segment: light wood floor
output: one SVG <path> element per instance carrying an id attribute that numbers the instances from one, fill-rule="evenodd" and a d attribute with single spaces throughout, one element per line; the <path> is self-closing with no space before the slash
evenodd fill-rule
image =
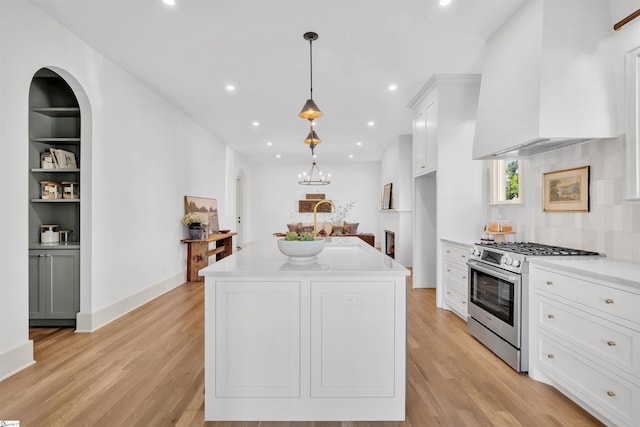
<path id="1" fill-rule="evenodd" d="M 30 330 L 35 343 L 36 364 L 0 383 L 0 419 L 21 420 L 21 427 L 128 426 L 306 427 L 533 426 L 595 426 L 601 424 L 554 389 L 515 372 L 467 334 L 465 323 L 451 312 L 435 309 L 435 290 L 409 290 L 407 421 L 401 423 L 379 422 L 233 422 L 203 423 L 203 286 L 199 283 L 187 283 L 91 334 L 75 334 L 72 329 L 40 328 Z"/>

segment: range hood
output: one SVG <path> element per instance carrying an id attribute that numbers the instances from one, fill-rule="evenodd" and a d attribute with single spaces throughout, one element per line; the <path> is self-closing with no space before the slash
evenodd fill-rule
<path id="1" fill-rule="evenodd" d="M 613 50 L 611 46 L 610 0 L 527 0 L 487 42 L 480 92 L 473 151 L 473 159 L 486 159 L 500 157 L 527 157 L 572 145 L 597 139 L 615 138 L 619 135 L 615 89 Z"/>

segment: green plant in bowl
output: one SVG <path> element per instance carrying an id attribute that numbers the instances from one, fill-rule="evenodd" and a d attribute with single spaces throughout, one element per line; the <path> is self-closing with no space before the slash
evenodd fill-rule
<path id="1" fill-rule="evenodd" d="M 286 234 L 284 239 L 287 241 L 291 241 L 298 240 L 298 236 L 297 232 L 293 231 L 291 232 L 289 232 Z"/>

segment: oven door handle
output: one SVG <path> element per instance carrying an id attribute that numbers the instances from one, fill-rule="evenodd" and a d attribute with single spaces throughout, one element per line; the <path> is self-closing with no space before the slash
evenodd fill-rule
<path id="1" fill-rule="evenodd" d="M 502 280 L 513 283 L 517 283 L 519 280 L 519 275 L 511 275 L 503 273 L 502 271 L 495 268 L 490 267 L 482 265 L 480 263 L 473 261 L 467 261 L 467 265 L 472 268 L 479 271 L 484 273 L 489 274 Z"/>

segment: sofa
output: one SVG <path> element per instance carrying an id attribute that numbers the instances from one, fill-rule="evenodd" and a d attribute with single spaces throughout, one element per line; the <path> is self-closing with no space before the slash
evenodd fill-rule
<path id="1" fill-rule="evenodd" d="M 318 234 L 322 236 L 343 237 L 349 237 L 353 236 L 358 237 L 370 245 L 375 247 L 375 237 L 373 233 L 366 233 L 358 232 L 359 223 L 350 223 L 345 221 L 342 225 L 334 225 L 330 222 L 317 222 Z M 287 224 L 287 232 L 295 231 L 299 234 L 307 232 L 313 232 L 314 228 L 313 223 L 299 223 L 291 223 Z M 280 236 L 286 235 L 286 232 L 282 233 L 275 233 L 275 235 Z"/>

